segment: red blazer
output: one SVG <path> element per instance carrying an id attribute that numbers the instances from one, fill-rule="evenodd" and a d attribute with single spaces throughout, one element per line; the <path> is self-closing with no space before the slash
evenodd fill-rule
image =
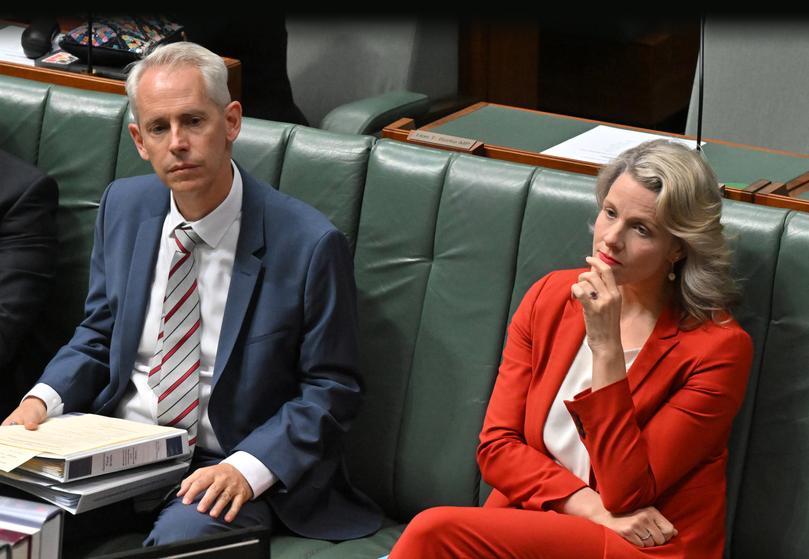
<path id="1" fill-rule="evenodd" d="M 691 331 L 679 330 L 676 312 L 666 308 L 624 379 L 597 391 L 584 391 L 566 403 L 591 459 L 590 486 L 600 493 L 605 508 L 620 514 L 653 504 L 680 532 L 664 546 L 643 549 L 654 557 L 722 557 L 724 538 L 727 442 L 733 419 L 742 402 L 752 357 L 751 339 L 734 320 L 724 326 L 709 322 Z M 485 505 L 550 511 L 554 503 L 583 488 L 586 484 L 552 459 L 543 442 L 543 427 L 551 405 L 585 335 L 582 307 L 570 294 L 570 288 L 583 270 L 568 270 L 551 273 L 532 286 L 513 317 L 499 373 L 485 419 L 477 455 L 484 480 L 495 488 Z"/>

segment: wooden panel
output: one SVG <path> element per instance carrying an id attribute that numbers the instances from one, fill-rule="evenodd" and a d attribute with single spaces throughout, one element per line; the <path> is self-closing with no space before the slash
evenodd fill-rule
<path id="1" fill-rule="evenodd" d="M 85 74 L 40 67 L 32 67 L 8 62 L 0 61 L 0 74 L 63 86 L 95 91 L 125 95 L 125 81 Z M 224 58 L 228 72 L 228 87 L 234 100 L 241 100 L 241 64 L 239 60 L 228 58 Z"/>
<path id="2" fill-rule="evenodd" d="M 491 21 L 469 20 L 461 22 L 459 36 L 459 91 L 461 95 L 479 98 L 494 102 L 523 107 L 536 108 L 539 101 L 539 27 L 536 21 Z"/>

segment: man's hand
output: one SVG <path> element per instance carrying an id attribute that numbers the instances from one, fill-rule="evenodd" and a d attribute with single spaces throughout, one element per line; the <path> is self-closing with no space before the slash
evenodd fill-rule
<path id="1" fill-rule="evenodd" d="M 47 418 L 47 409 L 45 403 L 40 399 L 36 397 L 28 397 L 2 422 L 2 426 L 15 425 L 22 425 L 29 430 L 36 430 L 39 424 L 43 423 Z"/>
<path id="2" fill-rule="evenodd" d="M 182 481 L 177 497 L 183 497 L 183 503 L 187 505 L 192 503 L 198 494 L 205 490 L 204 495 L 197 506 L 197 510 L 202 513 L 206 513 L 210 509 L 210 516 L 217 519 L 229 503 L 231 507 L 223 519 L 228 523 L 232 522 L 236 517 L 243 504 L 253 497 L 252 489 L 240 472 L 232 465 L 225 463 L 221 463 L 214 466 L 200 468 Z"/>

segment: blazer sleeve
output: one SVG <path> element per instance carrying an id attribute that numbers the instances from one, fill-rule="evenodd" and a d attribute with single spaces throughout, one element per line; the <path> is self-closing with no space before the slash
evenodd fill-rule
<path id="1" fill-rule="evenodd" d="M 52 387 L 60 396 L 64 405 L 63 412 L 85 411 L 91 408 L 94 400 L 110 382 L 110 346 L 114 320 L 107 297 L 104 249 L 104 224 L 110 190 L 109 186 L 102 197 L 95 225 L 94 240 L 91 256 L 88 294 L 85 303 L 85 317 L 76 329 L 70 341 L 61 348 L 47 366 L 39 381 Z"/>
<path id="2" fill-rule="evenodd" d="M 0 370 L 13 359 L 20 342 L 33 326 L 46 301 L 49 285 L 52 280 L 56 250 L 56 235 L 55 214 L 58 203 L 58 192 L 56 182 L 46 174 L 36 174 L 32 183 L 26 185 L 17 198 L 10 200 L 7 210 L 0 215 Z"/>
<path id="3" fill-rule="evenodd" d="M 356 292 L 351 255 L 344 235 L 336 230 L 331 230 L 320 238 L 312 253 L 304 286 L 303 330 L 299 347 L 298 396 L 284 403 L 272 417 L 252 431 L 231 452 L 245 451 L 261 460 L 278 478 L 286 489 L 294 487 L 303 475 L 326 457 L 335 455 L 360 405 L 362 388 L 358 368 Z"/>
<path id="4" fill-rule="evenodd" d="M 512 503 L 527 509 L 540 510 L 552 509 L 554 502 L 564 499 L 588 485 L 559 464 L 549 455 L 527 443 L 524 430 L 528 390 L 533 378 L 532 363 L 532 346 L 535 339 L 544 333 L 532 331 L 533 313 L 542 311 L 537 302 L 547 282 L 547 276 L 532 287 L 526 295 L 514 315 L 508 330 L 508 337 L 496 382 L 487 410 L 477 452 L 477 457 L 483 479 L 500 492 Z"/>
<path id="5" fill-rule="evenodd" d="M 701 356 L 690 356 L 695 362 L 683 385 L 670 396 L 643 427 L 639 426 L 627 378 L 593 392 L 587 389 L 566 404 L 572 416 L 579 419 L 581 439 L 588 451 L 604 507 L 614 513 L 630 512 L 655 503 L 658 498 L 702 462 L 724 449 L 735 416 L 743 400 L 753 352 L 751 339 L 736 323 L 728 328 L 715 326 L 701 338 Z"/>

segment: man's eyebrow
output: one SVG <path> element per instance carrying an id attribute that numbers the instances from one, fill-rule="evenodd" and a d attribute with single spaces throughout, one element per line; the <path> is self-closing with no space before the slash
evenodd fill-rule
<path id="1" fill-rule="evenodd" d="M 144 126 L 148 127 L 158 122 L 162 122 L 166 120 L 161 116 L 156 116 L 146 119 L 144 122 Z"/>

